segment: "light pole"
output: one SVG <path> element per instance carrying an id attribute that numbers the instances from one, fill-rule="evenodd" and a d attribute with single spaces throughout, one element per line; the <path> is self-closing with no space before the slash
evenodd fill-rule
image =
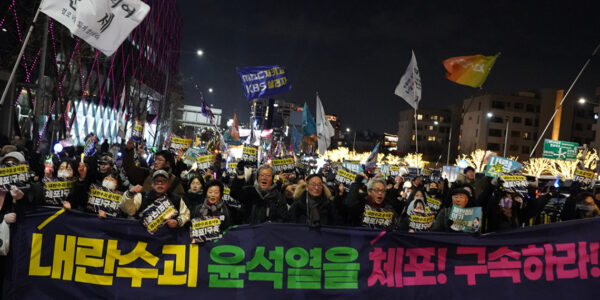
<path id="1" fill-rule="evenodd" d="M 164 91 L 163 100 L 161 104 L 159 121 L 157 125 L 155 138 L 157 135 L 161 138 L 153 140 L 155 147 L 158 139 L 160 149 L 164 143 L 164 138 L 167 134 L 166 133 L 162 134 L 157 134 L 161 131 L 164 131 L 165 127 L 166 117 L 165 119 L 166 112 L 166 108 L 168 97 L 168 86 L 170 77 L 170 73 L 167 67 L 165 66 L 166 75 Z M 170 56 L 171 53 L 195 53 L 198 57 L 202 57 L 204 55 L 204 51 L 202 49 L 198 49 L 194 52 L 188 51 L 179 51 L 167 50 L 167 56 Z"/>
<path id="2" fill-rule="evenodd" d="M 508 139 L 509 121 L 509 117 L 507 116 L 506 115 L 505 120 L 506 124 L 505 135 L 504 147 L 503 156 L 504 157 L 506 158 L 507 144 Z"/>

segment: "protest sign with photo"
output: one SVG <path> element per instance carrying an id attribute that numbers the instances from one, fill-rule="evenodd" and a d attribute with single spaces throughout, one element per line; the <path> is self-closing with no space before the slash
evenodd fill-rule
<path id="1" fill-rule="evenodd" d="M 453 205 L 451 209 L 449 218 L 452 222 L 451 229 L 455 231 L 468 232 L 468 233 L 477 232 L 480 230 L 481 222 L 482 211 L 481 207 L 476 207 L 462 208 L 458 206 Z"/>

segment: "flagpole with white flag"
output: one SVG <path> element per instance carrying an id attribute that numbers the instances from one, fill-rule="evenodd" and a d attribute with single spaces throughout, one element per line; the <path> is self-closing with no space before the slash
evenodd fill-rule
<path id="1" fill-rule="evenodd" d="M 335 132 L 334 128 L 326 117 L 321 100 L 317 92 L 316 99 L 316 125 L 318 141 L 318 152 L 322 155 L 324 155 L 331 143 L 331 139 Z"/>
<path id="2" fill-rule="evenodd" d="M 116 1 L 98 0 L 76 1 L 52 0 L 43 0 L 40 5 L 41 12 L 49 16 L 54 20 L 68 28 L 70 32 L 103 53 L 107 56 L 114 54 L 123 42 L 130 34 L 145 18 L 150 10 L 150 6 L 140 0 L 124 0 Z"/>
<path id="3" fill-rule="evenodd" d="M 414 51 L 412 51 L 412 56 L 410 62 L 404 74 L 401 78 L 400 82 L 395 90 L 395 94 L 400 97 L 404 99 L 415 111 L 414 115 L 415 121 L 415 139 L 416 151 L 418 154 L 418 143 L 417 120 L 417 113 L 418 105 L 422 97 L 422 89 L 420 75 Z"/>
<path id="4" fill-rule="evenodd" d="M 39 6 L 35 15 L 31 25 L 30 26 L 19 53 L 8 80 L 0 99 L 0 106 L 2 106 L 7 95 L 7 93 L 15 76 L 18 67 L 21 61 L 25 49 L 28 44 L 30 38 L 35 25 L 41 10 Z"/>

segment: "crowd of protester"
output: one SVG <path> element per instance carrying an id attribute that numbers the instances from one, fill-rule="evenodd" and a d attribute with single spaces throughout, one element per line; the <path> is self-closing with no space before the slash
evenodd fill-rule
<path id="1" fill-rule="evenodd" d="M 68 147 L 59 153 L 49 156 L 22 140 L 10 143 L 5 140 L 0 146 L 0 169 L 24 165 L 28 166 L 29 178 L 26 186 L 4 184 L 0 186 L 0 220 L 7 225 L 19 222 L 28 209 L 37 206 L 54 206 L 86 212 L 101 218 L 127 218 L 145 220 L 149 212 L 166 203 L 175 209 L 164 222 L 166 229 L 190 226 L 191 220 L 218 218 L 221 232 L 234 225 L 271 222 L 304 224 L 315 230 L 325 225 L 365 227 L 380 230 L 409 232 L 422 231 L 451 232 L 455 230 L 450 215 L 453 206 L 462 208 L 481 207 L 483 218 L 475 220 L 482 233 L 515 229 L 549 222 L 543 215 L 550 199 L 567 197 L 554 221 L 562 221 L 599 216 L 599 193 L 573 182 L 565 196 L 552 185 L 544 186 L 528 185 L 526 192 L 503 188 L 500 179 L 476 175 L 472 167 L 465 168 L 459 179 L 451 184 L 445 179 L 434 176 L 386 176 L 371 169 L 359 174 L 351 185 L 336 183 L 334 174 L 335 162 L 329 162 L 320 168 L 297 168 L 287 173 L 276 173 L 270 165 L 239 161 L 234 173 L 225 170 L 225 158 L 217 154 L 217 160 L 209 169 L 200 170 L 182 163 L 181 156 L 168 149 L 150 153 L 132 140 L 120 145 L 109 146 L 106 141 L 91 152 L 83 147 Z M 56 194 L 47 183 L 72 182 L 66 194 Z M 430 225 L 417 228 L 412 227 L 412 216 L 430 216 Z M 107 202 L 97 197 L 98 193 L 107 193 L 104 199 L 114 199 Z M 438 205 L 431 206 L 432 201 Z"/>

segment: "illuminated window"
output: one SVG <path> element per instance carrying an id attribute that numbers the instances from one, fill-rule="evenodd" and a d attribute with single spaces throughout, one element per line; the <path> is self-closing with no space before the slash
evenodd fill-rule
<path id="1" fill-rule="evenodd" d="M 423 115 L 422 114 L 418 114 L 417 117 L 418 120 L 422 120 L 423 119 Z"/>
<path id="2" fill-rule="evenodd" d="M 430 141 L 435 141 L 436 139 L 436 137 L 434 136 L 428 136 L 427 140 Z"/>
<path id="3" fill-rule="evenodd" d="M 430 125 L 429 128 L 430 131 L 433 131 L 434 129 L 433 125 Z"/>
<path id="4" fill-rule="evenodd" d="M 415 141 L 415 135 L 412 135 L 412 141 Z"/>

